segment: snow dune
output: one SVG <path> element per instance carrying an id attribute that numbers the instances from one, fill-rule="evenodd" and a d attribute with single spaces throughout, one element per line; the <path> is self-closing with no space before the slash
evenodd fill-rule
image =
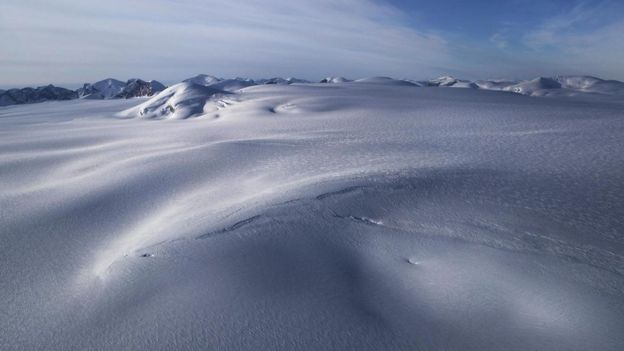
<path id="1" fill-rule="evenodd" d="M 77 100 L 0 108 L 0 349 L 64 349 L 376 350 L 622 350 L 624 346 L 624 171 L 622 101 L 610 100 L 541 99 L 476 89 L 430 89 L 387 78 L 373 78 L 349 83 L 252 86 L 231 94 L 191 82 L 174 85 L 148 100 Z"/>

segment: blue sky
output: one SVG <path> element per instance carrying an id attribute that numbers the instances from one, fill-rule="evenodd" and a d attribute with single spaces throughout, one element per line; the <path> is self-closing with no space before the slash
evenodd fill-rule
<path id="1" fill-rule="evenodd" d="M 157 79 L 169 83 L 200 73 L 224 76 L 268 77 L 273 76 L 295 76 L 315 80 L 332 74 L 353 78 L 376 75 L 421 79 L 447 74 L 468 78 L 529 78 L 541 75 L 570 74 L 591 74 L 607 78 L 624 79 L 624 1 L 614 0 L 436 0 L 163 0 L 135 1 L 21 0 L 0 2 L 0 86 L 17 86 L 53 83 L 66 85 L 98 80 L 104 77 Z"/>

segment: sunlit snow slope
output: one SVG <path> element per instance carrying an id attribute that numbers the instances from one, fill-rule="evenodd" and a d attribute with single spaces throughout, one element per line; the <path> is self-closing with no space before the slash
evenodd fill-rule
<path id="1" fill-rule="evenodd" d="M 0 350 L 12 350 L 624 350 L 624 105 L 614 100 L 539 99 L 520 95 L 472 89 L 428 89 L 377 78 L 338 84 L 253 86 L 223 98 L 185 84 L 153 98 L 165 100 L 77 100 L 0 108 Z M 139 103 L 162 120 L 150 120 L 131 113 Z M 159 113 L 170 102 L 176 104 L 171 116 Z"/>

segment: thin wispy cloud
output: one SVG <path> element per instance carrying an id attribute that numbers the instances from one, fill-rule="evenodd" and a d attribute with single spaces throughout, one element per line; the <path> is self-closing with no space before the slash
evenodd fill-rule
<path id="1" fill-rule="evenodd" d="M 574 7 L 571 11 L 544 20 L 542 24 L 536 29 L 528 32 L 523 39 L 525 44 L 537 53 L 542 53 L 552 61 L 571 72 L 601 75 L 624 79 L 624 71 L 621 66 L 624 61 L 624 15 L 612 17 L 608 16 L 611 11 L 617 13 L 622 4 L 607 2 L 591 5 L 587 2 L 583 2 Z"/>
<path id="2" fill-rule="evenodd" d="M 332 74 L 354 78 L 377 75 L 388 75 L 402 78 L 423 79 L 449 73 L 472 79 L 494 77 L 527 79 L 539 75 L 570 74 L 595 74 L 607 78 L 624 79 L 624 72 L 620 62 L 624 61 L 624 2 L 612 0 L 529 0 L 502 2 L 479 0 L 470 3 L 385 0 L 243 0 L 233 1 L 211 0 L 162 0 L 93 2 L 72 0 L 23 0 L 0 2 L 0 43 L 5 49 L 0 52 L 0 87 L 51 83 L 79 83 L 111 76 L 121 79 L 136 77 L 173 82 L 200 73 L 231 77 L 242 76 L 250 77 L 293 76 L 315 80 Z"/>
<path id="3" fill-rule="evenodd" d="M 110 1 L 98 3 L 62 0 L 49 2 L 27 0 L 14 3 L 4 2 L 0 7 L 1 18 L 0 45 L 13 48 L 0 57 L 0 74 L 6 83 L 22 81 L 29 74 L 33 81 L 81 81 L 115 74 L 123 78 L 137 75 L 165 79 L 177 79 L 200 72 L 222 75 L 243 75 L 252 76 L 295 75 L 313 79 L 331 74 L 358 76 L 374 74 L 407 75 L 410 71 L 419 76 L 433 74 L 450 61 L 447 44 L 444 38 L 403 24 L 403 13 L 393 7 L 372 1 L 341 0 L 301 1 L 284 0 L 227 2 L 219 1 L 148 1 L 142 2 Z"/>

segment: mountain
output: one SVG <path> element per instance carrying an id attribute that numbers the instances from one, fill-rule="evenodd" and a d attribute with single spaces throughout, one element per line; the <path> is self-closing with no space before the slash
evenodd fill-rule
<path id="1" fill-rule="evenodd" d="M 78 96 L 76 92 L 71 90 L 51 85 L 33 88 L 10 89 L 0 94 L 0 106 L 4 106 L 18 104 L 22 104 L 35 103 L 54 100 L 68 100 L 77 98 Z"/>
<path id="2" fill-rule="evenodd" d="M 104 99 L 104 95 L 100 90 L 96 89 L 94 85 L 89 83 L 85 83 L 82 87 L 76 90 L 76 92 L 78 96 L 78 98 L 85 99 Z"/>
<path id="3" fill-rule="evenodd" d="M 147 119 L 184 119 L 199 115 L 204 114 L 207 101 L 216 95 L 225 95 L 230 93 L 212 87 L 200 85 L 190 82 L 183 82 L 172 86 L 164 90 L 147 101 L 137 106 L 124 111 L 119 115 L 123 117 L 135 117 Z"/>
<path id="4" fill-rule="evenodd" d="M 351 81 L 343 77 L 328 77 L 321 80 L 320 83 L 340 83 L 349 82 Z"/>
<path id="5" fill-rule="evenodd" d="M 140 97 L 151 96 L 157 93 L 166 89 L 166 88 L 163 84 L 159 82 L 154 80 L 148 81 L 144 81 L 140 79 L 129 79 L 122 91 L 115 96 L 115 98 L 126 98 Z"/>
<path id="6" fill-rule="evenodd" d="M 441 77 L 434 79 L 429 80 L 428 82 L 430 86 L 451 86 L 456 83 L 457 83 L 457 79 L 451 76 L 441 76 Z"/>
<path id="7" fill-rule="evenodd" d="M 519 83 L 518 81 L 504 80 L 479 80 L 475 82 L 475 83 L 479 89 L 488 90 L 501 91 L 508 87 Z"/>
<path id="8" fill-rule="evenodd" d="M 451 76 L 441 76 L 441 77 L 427 81 L 425 85 L 430 86 L 446 87 L 463 88 L 478 88 L 477 84 L 473 82 L 466 80 L 461 80 Z"/>
<path id="9" fill-rule="evenodd" d="M 121 93 L 126 86 L 125 82 L 116 79 L 110 78 L 105 79 L 92 84 L 94 88 L 98 90 L 102 94 L 103 98 L 108 99 L 114 98 L 117 95 Z"/>
<path id="10" fill-rule="evenodd" d="M 561 89 L 562 85 L 556 80 L 552 78 L 543 77 L 539 77 L 529 81 L 524 81 L 517 84 L 506 87 L 503 90 L 512 92 L 524 95 L 533 95 L 538 96 L 547 95 L 552 90 L 557 89 Z"/>

